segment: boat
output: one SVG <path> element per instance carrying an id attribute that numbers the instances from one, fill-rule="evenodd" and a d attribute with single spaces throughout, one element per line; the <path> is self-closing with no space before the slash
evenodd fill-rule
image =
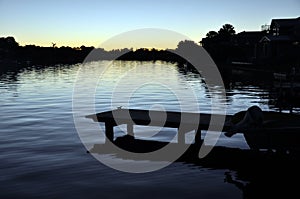
<path id="1" fill-rule="evenodd" d="M 247 111 L 243 111 L 233 115 L 231 119 L 232 127 L 229 131 L 224 134 L 229 137 L 230 137 L 237 133 L 243 133 L 248 145 L 252 149 L 272 149 L 280 151 L 300 150 L 300 115 L 293 113 L 285 113 L 270 111 L 262 111 L 258 106 L 252 106 Z"/>

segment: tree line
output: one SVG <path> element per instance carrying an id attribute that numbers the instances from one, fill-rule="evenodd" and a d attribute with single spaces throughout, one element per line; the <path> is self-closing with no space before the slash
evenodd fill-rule
<path id="1" fill-rule="evenodd" d="M 146 48 L 140 48 L 135 50 L 126 48 L 120 49 L 115 49 L 108 51 L 102 48 L 88 47 L 84 46 L 78 47 L 73 48 L 68 46 L 57 47 L 55 43 L 50 47 L 43 47 L 31 45 L 20 46 L 13 37 L 2 37 L 0 40 L 0 68 L 8 67 L 12 68 L 28 66 L 35 65 L 46 65 L 67 64 L 71 64 L 80 63 L 84 62 L 89 54 L 88 61 L 109 60 L 126 60 L 149 61 L 153 61 L 158 60 L 176 62 L 182 63 L 186 61 L 182 58 L 176 54 L 176 50 L 188 45 L 198 45 L 192 41 L 181 41 L 175 50 L 159 50 L 154 48 L 150 49 Z"/>
<path id="2" fill-rule="evenodd" d="M 183 63 L 187 61 L 175 53 L 193 46 L 200 46 L 192 41 L 180 41 L 178 44 L 176 49 L 163 50 L 143 48 L 137 49 L 135 50 L 126 48 L 122 49 L 116 49 L 108 51 L 102 48 L 89 47 L 83 46 L 74 48 L 67 46 L 58 47 L 53 42 L 51 47 L 43 47 L 31 45 L 20 46 L 13 37 L 2 37 L 0 40 L 0 67 L 20 67 L 28 65 L 44 65 L 67 64 L 82 63 L 88 55 L 92 52 L 93 56 L 89 60 L 114 60 L 112 59 L 125 60 L 152 61 L 158 60 Z M 230 68 L 230 64 L 232 60 L 247 60 L 247 51 L 253 51 L 253 49 L 249 49 L 249 46 L 236 45 L 234 42 L 234 38 L 238 36 L 232 24 L 225 24 L 217 31 L 209 31 L 203 39 L 199 42 L 211 56 L 221 71 L 224 69 Z M 263 35 L 268 33 L 262 31 L 261 34 Z"/>

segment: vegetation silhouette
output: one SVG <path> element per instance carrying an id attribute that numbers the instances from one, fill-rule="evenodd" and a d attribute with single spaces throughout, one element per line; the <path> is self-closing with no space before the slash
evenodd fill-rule
<path id="1" fill-rule="evenodd" d="M 290 71 L 292 67 L 299 71 L 300 67 L 300 17 L 289 19 L 273 19 L 270 26 L 264 25 L 261 31 L 244 31 L 236 34 L 234 26 L 230 24 L 225 24 L 217 31 L 209 31 L 203 39 L 199 42 L 211 56 L 217 65 L 223 77 L 230 77 L 233 67 L 237 66 L 252 70 L 253 69 L 259 69 L 262 71 Z M 0 40 L 0 70 L 15 69 L 35 65 L 46 65 L 67 64 L 82 63 L 92 50 L 95 55 L 91 61 L 104 60 L 111 60 L 115 59 L 122 60 L 153 61 L 159 60 L 171 62 L 177 62 L 181 66 L 188 63 L 185 59 L 177 55 L 176 52 L 198 45 L 194 42 L 185 40 L 179 42 L 176 49 L 169 49 L 161 50 L 144 48 L 140 48 L 135 50 L 126 48 L 122 49 L 116 49 L 108 51 L 102 48 L 88 47 L 84 46 L 76 47 L 63 46 L 58 48 L 56 43 L 52 42 L 50 47 L 43 47 L 31 45 L 20 46 L 13 37 L 2 37 Z"/>
<path id="2" fill-rule="evenodd" d="M 300 17 L 297 18 L 283 19 L 274 19 L 271 21 L 271 25 L 263 25 L 261 31 L 243 31 L 236 34 L 234 27 L 230 24 L 226 24 L 221 27 L 219 31 L 209 31 L 206 35 L 200 42 L 203 47 L 207 50 L 219 67 L 225 67 L 231 70 L 235 67 L 242 68 L 259 72 L 289 72 L 294 67 L 298 72 L 300 68 L 300 60 L 298 55 L 300 54 Z"/>

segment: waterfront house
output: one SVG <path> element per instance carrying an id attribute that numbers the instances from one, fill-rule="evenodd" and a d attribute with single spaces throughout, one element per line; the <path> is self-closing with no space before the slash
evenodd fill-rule
<path id="1" fill-rule="evenodd" d="M 299 63 L 300 63 L 299 55 L 300 53 L 300 17 L 296 18 L 284 19 L 273 19 L 270 26 L 269 34 L 262 37 L 258 44 L 257 53 L 259 62 L 266 65 L 275 66 L 280 68 L 284 70 L 283 67 L 288 70 L 292 67 L 300 67 Z"/>

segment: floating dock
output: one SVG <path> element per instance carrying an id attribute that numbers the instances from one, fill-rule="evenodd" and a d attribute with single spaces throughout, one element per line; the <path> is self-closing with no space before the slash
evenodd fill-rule
<path id="1" fill-rule="evenodd" d="M 134 137 L 133 125 L 137 125 L 154 126 L 176 128 L 178 129 L 178 143 L 185 143 L 185 133 L 195 130 L 195 143 L 201 142 L 201 130 L 216 129 L 222 129 L 223 132 L 231 128 L 230 122 L 232 117 L 231 115 L 213 115 L 213 117 L 217 119 L 225 118 L 225 122 L 224 125 L 220 124 L 215 124 L 211 123 L 212 114 L 196 113 L 181 112 L 165 111 L 145 110 L 129 109 L 117 109 L 115 110 L 109 111 L 91 115 L 85 117 L 90 118 L 97 122 L 101 122 L 105 123 L 105 130 L 106 138 L 113 142 L 114 134 L 113 127 L 118 125 L 127 124 L 127 134 Z"/>
<path id="2" fill-rule="evenodd" d="M 110 111 L 104 112 L 86 116 L 88 118 L 92 119 L 96 122 L 101 122 L 105 123 L 105 128 L 106 140 L 114 141 L 114 126 L 125 124 L 127 125 L 127 134 L 134 138 L 133 126 L 135 125 L 154 126 L 176 128 L 178 129 L 178 144 L 185 144 L 185 134 L 191 131 L 195 131 L 195 144 L 201 144 L 203 140 L 201 138 L 201 130 L 206 130 L 228 132 L 234 126 L 244 118 L 246 111 L 242 111 L 232 115 L 225 115 L 198 113 L 177 112 L 169 111 L 142 110 L 132 109 L 117 109 Z M 248 145 L 253 149 L 276 149 L 285 150 L 292 149 L 292 150 L 300 148 L 300 115 L 274 112 L 270 111 L 263 111 L 263 116 L 264 120 L 261 126 L 246 127 L 238 132 L 236 133 L 243 133 Z"/>

